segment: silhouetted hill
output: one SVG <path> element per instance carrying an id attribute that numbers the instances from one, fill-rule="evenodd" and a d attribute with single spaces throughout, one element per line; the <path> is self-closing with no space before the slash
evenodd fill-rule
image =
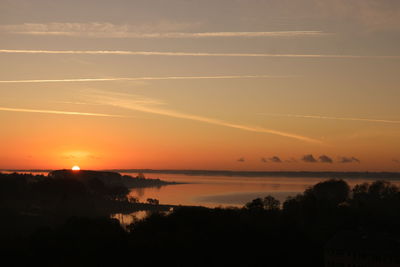
<path id="1" fill-rule="evenodd" d="M 49 172 L 48 177 L 55 179 L 74 179 L 83 182 L 87 182 L 94 179 L 98 179 L 102 181 L 105 185 L 123 185 L 122 177 L 119 173 L 115 172 L 98 171 L 84 170 L 77 171 L 69 170 L 63 169 L 65 170 L 57 170 Z"/>
<path id="2" fill-rule="evenodd" d="M 77 171 L 69 170 L 63 169 L 65 170 L 57 170 L 49 172 L 48 177 L 56 179 L 72 179 L 87 183 L 94 180 L 98 180 L 108 186 L 124 186 L 128 188 L 160 187 L 167 185 L 179 184 L 175 182 L 169 182 L 158 179 L 153 179 L 145 178 L 144 175 L 138 175 L 137 177 L 133 177 L 128 175 L 121 175 L 120 173 L 108 171 L 101 171 L 83 170 Z"/>

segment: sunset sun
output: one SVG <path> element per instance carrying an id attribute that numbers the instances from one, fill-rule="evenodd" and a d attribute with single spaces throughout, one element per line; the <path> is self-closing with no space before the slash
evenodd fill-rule
<path id="1" fill-rule="evenodd" d="M 118 267 L 129 259 L 137 264 L 151 267 L 168 266 L 330 266 L 400 266 L 400 0 L 105 0 L 0 0 L 0 216 L 0 263 L 10 261 L 13 266 L 38 265 L 61 266 L 82 265 L 96 267 L 111 262 Z M 222 253 L 223 248 L 234 253 Z"/>
<path id="2" fill-rule="evenodd" d="M 73 171 L 79 171 L 80 169 L 80 167 L 76 165 L 71 168 Z"/>

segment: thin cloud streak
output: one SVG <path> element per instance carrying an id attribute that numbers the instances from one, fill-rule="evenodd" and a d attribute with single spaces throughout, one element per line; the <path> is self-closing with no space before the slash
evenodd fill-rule
<path id="1" fill-rule="evenodd" d="M 173 52 L 151 51 L 135 51 L 113 50 L 22 50 L 0 49 L 0 53 L 5 54 L 72 54 L 95 55 L 121 55 L 144 56 L 179 56 L 202 57 L 265 57 L 288 58 L 326 58 L 349 59 L 400 59 L 400 56 L 377 56 L 355 55 L 346 55 L 324 54 L 277 54 L 255 53 L 214 53 L 192 52 Z"/>
<path id="2" fill-rule="evenodd" d="M 253 132 L 264 133 L 276 135 L 290 138 L 300 140 L 306 142 L 312 143 L 321 144 L 322 142 L 318 140 L 303 136 L 285 132 L 259 127 L 232 123 L 212 118 L 188 114 L 172 110 L 164 109 L 153 106 L 145 105 L 141 104 L 134 100 L 129 100 L 129 95 L 118 95 L 121 97 L 116 97 L 108 93 L 108 96 L 101 93 L 94 98 L 94 101 L 101 104 L 114 106 L 126 109 L 138 111 L 166 116 L 171 117 L 196 121 L 202 122 L 215 125 L 238 129 Z"/>
<path id="3" fill-rule="evenodd" d="M 214 37 L 288 37 L 311 36 L 318 36 L 327 35 L 330 33 L 325 33 L 321 31 L 274 31 L 272 32 L 213 32 L 191 33 L 175 33 L 177 37 L 183 36 L 187 38 Z M 174 36 L 174 33 L 170 33 L 170 35 Z"/>
<path id="4" fill-rule="evenodd" d="M 245 38 L 266 37 L 292 37 L 315 36 L 321 36 L 330 34 L 317 31 L 291 31 L 269 32 L 211 32 L 189 33 L 180 32 L 168 33 L 141 33 L 119 32 L 108 33 L 92 32 L 84 32 L 86 33 L 78 32 L 43 32 L 34 31 L 30 32 L 11 32 L 14 34 L 35 35 L 46 36 L 44 35 L 57 36 L 89 37 L 102 38 L 129 38 L 152 39 L 176 39 L 180 38 L 184 39 L 199 38 L 217 38 L 221 37 L 232 38 L 236 37 L 237 38 L 241 37 Z"/>
<path id="5" fill-rule="evenodd" d="M 90 82 L 113 81 L 135 81 L 168 80 L 184 80 L 207 79 L 241 79 L 264 78 L 287 78 L 300 77 L 298 76 L 291 76 L 287 75 L 287 76 L 281 75 L 283 76 L 265 75 L 240 75 L 236 76 L 230 75 L 232 76 L 179 76 L 157 77 L 126 77 L 104 78 L 85 78 L 63 79 L 54 79 L 32 80 L 1 80 L 0 83 L 45 83 L 68 82 Z"/>
<path id="6" fill-rule="evenodd" d="M 321 31 L 309 30 L 268 31 L 220 32 L 192 32 L 182 31 L 182 27 L 185 28 L 189 25 L 157 25 L 149 28 L 149 26 L 131 25 L 128 24 L 118 25 L 110 23 L 49 23 L 45 24 L 31 23 L 23 23 L 25 24 L 4 25 L 0 25 L 0 33 L 28 35 L 40 35 L 59 36 L 82 37 L 105 38 L 202 38 L 225 37 L 287 37 L 320 36 L 330 34 Z"/>
<path id="7" fill-rule="evenodd" d="M 284 117 L 303 118 L 317 119 L 328 120 L 335 120 L 354 121 L 374 122 L 382 123 L 399 124 L 400 124 L 400 121 L 394 120 L 375 119 L 363 118 L 342 117 L 332 117 L 326 116 L 308 115 L 304 115 L 284 114 L 261 114 L 264 115 L 271 116 Z"/>
<path id="8" fill-rule="evenodd" d="M 12 108 L 4 107 L 0 107 L 0 111 L 17 112 L 36 113 L 50 114 L 67 115 L 73 115 L 86 116 L 105 117 L 119 117 L 121 118 L 126 116 L 118 115 L 107 114 L 97 113 L 75 112 L 65 111 L 50 110 L 32 109 Z"/>
<path id="9" fill-rule="evenodd" d="M 319 31 L 290 31 L 268 32 L 208 32 L 188 33 L 184 32 L 162 33 L 143 33 L 121 32 L 104 33 L 98 32 L 43 32 L 33 31 L 31 32 L 13 32 L 13 34 L 38 35 L 68 36 L 81 37 L 109 38 L 129 38 L 152 39 L 176 39 L 180 38 L 184 39 L 199 38 L 212 38 L 227 37 L 231 38 L 236 37 L 250 38 L 261 37 L 291 37 L 314 36 L 319 36 L 328 35 L 328 33 L 324 33 Z"/>

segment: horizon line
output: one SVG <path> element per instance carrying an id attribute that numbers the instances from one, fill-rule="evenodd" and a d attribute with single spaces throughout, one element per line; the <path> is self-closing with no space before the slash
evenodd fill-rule
<path id="1" fill-rule="evenodd" d="M 163 169 L 141 168 L 111 168 L 109 169 L 82 169 L 79 171 L 116 171 L 114 172 L 123 171 L 130 171 L 134 172 L 138 171 L 142 171 L 146 173 L 146 171 L 153 172 L 175 172 L 173 171 L 180 172 L 221 172 L 244 173 L 353 173 L 372 174 L 387 173 L 392 174 L 390 173 L 400 174 L 400 171 L 367 171 L 369 170 L 361 171 L 319 171 L 297 170 L 287 170 L 289 171 L 275 170 L 264 171 L 256 170 L 238 170 L 216 169 Z M 20 171 L 29 172 L 27 171 L 38 172 L 43 172 L 59 170 L 70 170 L 70 168 L 44 169 L 21 169 L 19 168 L 15 169 L 1 168 L 0 171 L 9 171 L 7 172 L 16 171 L 16 172 Z"/>

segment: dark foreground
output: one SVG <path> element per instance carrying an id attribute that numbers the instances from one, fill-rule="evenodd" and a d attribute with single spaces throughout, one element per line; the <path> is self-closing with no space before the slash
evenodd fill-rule
<path id="1" fill-rule="evenodd" d="M 21 176 L 17 175 L 12 179 L 1 177 L 1 251 L 4 255 L 3 261 L 12 260 L 7 266 L 31 266 L 39 264 L 43 266 L 159 266 L 163 265 L 182 266 L 400 266 L 400 195 L 399 188 L 387 182 L 379 181 L 350 188 L 343 180 L 331 180 L 317 184 L 300 195 L 287 199 L 282 205 L 272 197 L 254 200 L 242 208 L 210 209 L 199 207 L 175 207 L 174 212 L 167 214 L 155 205 L 147 204 L 152 211 L 152 215 L 142 221 L 135 222 L 125 231 L 116 219 L 110 219 L 104 210 L 99 213 L 88 210 L 101 210 L 93 200 L 114 203 L 127 203 L 122 194 L 93 191 L 93 185 L 85 185 L 86 189 L 81 192 L 75 188 L 80 186 L 68 180 L 62 182 L 75 184 L 59 187 L 53 185 L 47 191 L 42 188 L 39 195 L 35 190 L 24 188 Z M 23 199 L 26 193 L 29 201 L 35 200 L 36 214 L 32 209 L 32 204 Z M 55 208 L 47 202 L 56 200 L 62 203 Z M 86 207 L 90 202 L 92 206 Z"/>

